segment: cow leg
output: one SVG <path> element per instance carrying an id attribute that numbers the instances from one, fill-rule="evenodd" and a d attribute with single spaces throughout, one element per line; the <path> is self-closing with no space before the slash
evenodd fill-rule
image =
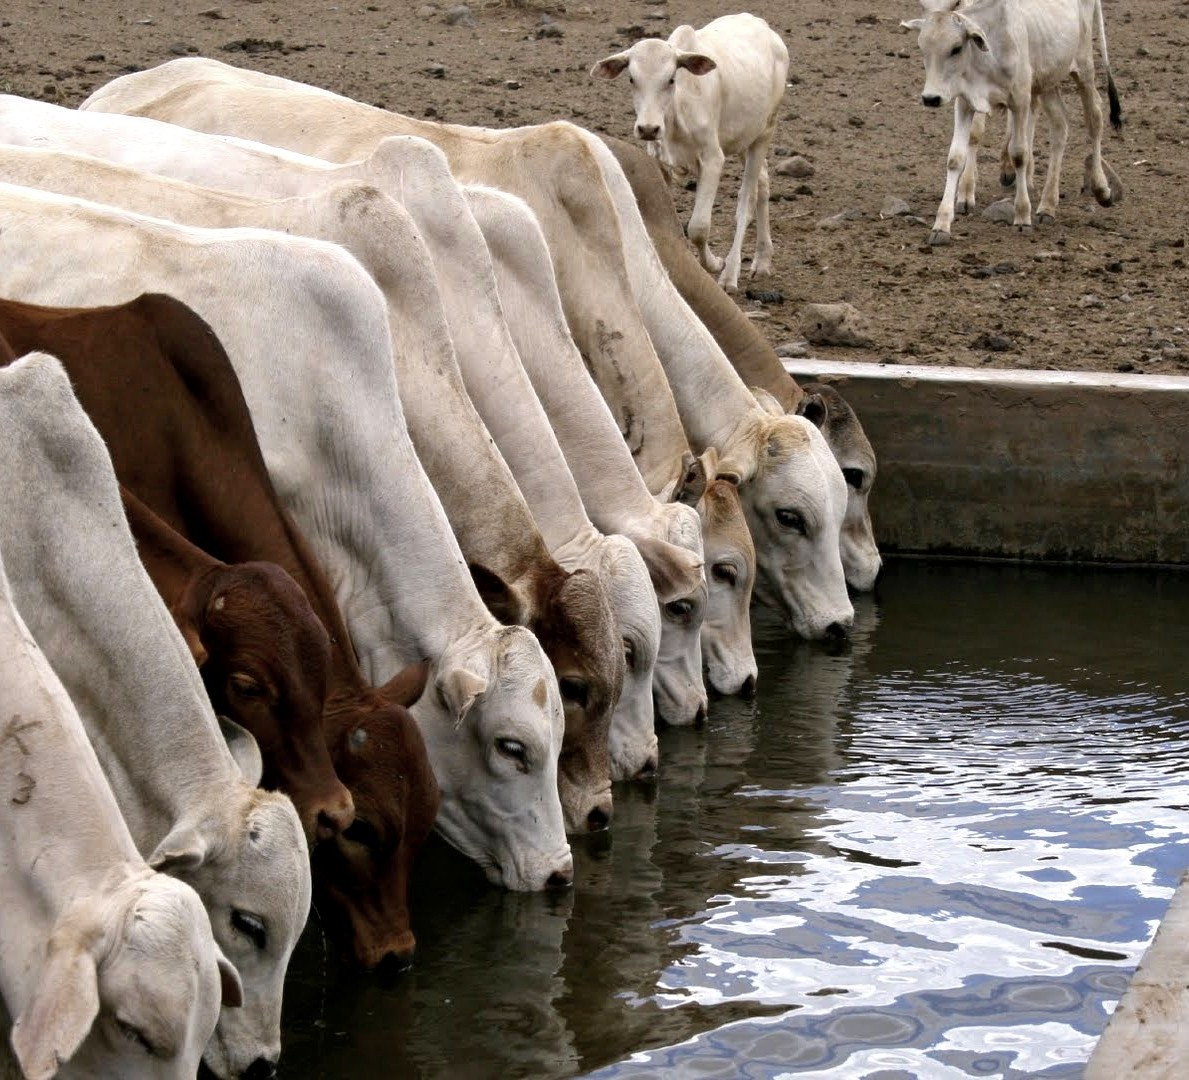
<path id="1" fill-rule="evenodd" d="M 987 114 L 979 112 L 975 114 L 969 137 L 969 146 L 966 163 L 959 180 L 956 212 L 960 214 L 971 214 L 976 207 L 977 157 L 978 149 L 984 136 Z"/>
<path id="2" fill-rule="evenodd" d="M 1082 56 L 1073 72 L 1082 101 L 1084 118 L 1090 141 L 1090 150 L 1086 163 L 1086 179 L 1097 202 L 1103 206 L 1110 206 L 1115 200 L 1102 163 L 1102 148 L 1103 118 L 1100 99 L 1093 78 L 1093 58 L 1091 54 L 1088 65 Z"/>
<path id="3" fill-rule="evenodd" d="M 971 131 L 976 113 L 962 98 L 955 98 L 954 128 L 947 163 L 947 176 L 945 190 L 928 241 L 931 246 L 951 243 L 951 230 L 954 214 L 956 193 L 959 179 L 967 163 Z"/>
<path id="4" fill-rule="evenodd" d="M 688 238 L 693 245 L 704 268 L 711 273 L 718 273 L 723 267 L 723 261 L 712 253 L 709 244 L 709 238 L 711 215 L 724 161 L 724 155 L 716 141 L 713 148 L 699 154 L 699 171 L 694 204 L 687 230 Z"/>
<path id="5" fill-rule="evenodd" d="M 1048 223 L 1055 220 L 1059 202 L 1060 174 L 1067 141 L 1068 127 L 1066 111 L 1059 89 L 1044 94 L 1042 101 L 1050 127 L 1050 155 L 1046 180 L 1037 211 L 1037 223 Z"/>
<path id="6" fill-rule="evenodd" d="M 1021 232 L 1031 232 L 1031 205 L 1028 180 L 1030 167 L 1031 147 L 1029 136 L 1032 120 L 1031 99 L 1030 91 L 1017 96 L 1017 104 L 1008 108 L 1009 124 L 1009 151 L 1016 175 L 1013 225 Z"/>
<path id="7" fill-rule="evenodd" d="M 770 230 L 769 211 L 770 185 L 766 151 L 760 161 L 755 211 L 756 233 L 756 247 L 751 272 L 752 277 L 771 274 L 772 266 L 773 243 Z"/>
<path id="8" fill-rule="evenodd" d="M 719 277 L 719 282 L 729 293 L 737 290 L 744 237 L 757 206 L 759 184 L 758 167 L 763 163 L 767 150 L 767 144 L 758 141 L 750 146 L 744 156 L 744 168 L 737 202 L 735 235 Z M 757 272 L 753 262 L 752 276 Z"/>

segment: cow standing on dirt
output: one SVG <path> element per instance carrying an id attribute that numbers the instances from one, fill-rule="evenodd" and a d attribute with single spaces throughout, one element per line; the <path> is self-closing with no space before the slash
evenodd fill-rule
<path id="1" fill-rule="evenodd" d="M 917 31 L 927 73 L 920 100 L 929 108 L 954 100 L 954 129 L 948 158 L 946 186 L 928 243 L 948 244 L 956 203 L 961 213 L 974 209 L 976 164 L 969 148 L 979 142 L 986 114 L 995 106 L 1006 107 L 1009 117 L 1008 138 L 1001 179 L 1005 186 L 1015 183 L 1013 224 L 1021 231 L 1030 231 L 1032 222 L 1029 188 L 1033 175 L 1034 100 L 1044 108 L 1050 124 L 1050 162 L 1036 217 L 1041 224 L 1055 219 L 1059 198 L 1060 171 L 1067 138 L 1067 120 L 1059 86 L 1071 74 L 1079 90 L 1091 145 L 1086 164 L 1086 182 L 1100 205 L 1108 206 L 1120 199 L 1122 191 L 1108 183 L 1101 156 L 1103 117 L 1095 82 L 1093 48 L 1097 27 L 1107 76 L 1111 124 L 1117 131 L 1122 124 L 1119 96 L 1110 69 L 1100 0 L 921 0 L 927 15 L 900 24 Z"/>
<path id="2" fill-rule="evenodd" d="M 697 31 L 690 25 L 678 26 L 666 41 L 642 39 L 627 50 L 602 59 L 591 68 L 591 75 L 611 79 L 628 69 L 636 112 L 635 133 L 665 166 L 694 174 L 698 185 L 687 233 L 707 271 L 719 274 L 719 283 L 731 292 L 737 288 L 741 262 L 743 237 L 754 213 L 756 224 L 756 246 L 750 276 L 770 274 L 773 248 L 768 217 L 769 182 L 766 157 L 774 132 L 788 73 L 789 53 L 781 38 L 761 19 L 746 13 L 719 17 Z M 712 209 L 726 154 L 743 158 L 744 170 L 737 204 L 735 236 L 725 262 L 710 251 L 709 234 Z"/>

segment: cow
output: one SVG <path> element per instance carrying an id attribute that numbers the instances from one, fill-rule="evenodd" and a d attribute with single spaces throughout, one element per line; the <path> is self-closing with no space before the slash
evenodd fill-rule
<path id="1" fill-rule="evenodd" d="M 0 184 L 0 249 L 23 253 L 0 257 L 0 291 L 42 303 L 112 302 L 146 287 L 166 289 L 193 308 L 216 332 L 232 365 L 208 366 L 221 415 L 234 417 L 232 455 L 258 454 L 250 474 L 258 494 L 252 505 L 268 512 L 263 522 L 224 516 L 225 550 L 203 541 L 211 553 L 232 562 L 268 554 L 304 587 L 316 580 L 327 595 L 314 606 L 320 617 L 340 600 L 345 623 L 329 633 L 346 663 L 357 632 L 374 681 L 391 680 L 406 666 L 429 659 L 431 687 L 411 709 L 425 743 L 442 798 L 436 825 L 447 839 L 482 867 L 494 884 L 525 891 L 571 885 L 574 873 L 557 791 L 557 760 L 564 728 L 557 681 L 535 637 L 520 627 L 501 627 L 484 608 L 410 441 L 397 395 L 387 306 L 377 285 L 353 257 L 335 244 L 259 229 L 210 230 L 181 226 L 31 189 Z M 362 865 L 374 860 L 378 886 L 400 835 L 366 814 L 356 787 L 356 823 L 330 847 Z M 202 470 L 208 505 L 234 508 L 242 495 L 229 470 Z M 430 805 L 427 777 L 405 775 L 421 813 Z M 31 259 L 30 235 L 55 238 Z M 103 264 L 80 257 L 102 243 Z M 179 506 L 162 515 L 173 525 L 185 519 Z M 373 943 L 385 956 L 392 938 L 387 933 Z M 314 576 L 314 548 L 326 573 Z M 158 461 L 140 456 L 141 468 Z M 379 740 L 360 740 L 359 751 Z"/>
<path id="2" fill-rule="evenodd" d="M 712 335 L 746 386 L 768 392 L 780 403 L 781 411 L 807 416 L 821 429 L 847 483 L 847 504 L 841 536 L 840 554 L 848 587 L 862 593 L 873 589 L 882 562 L 874 536 L 868 503 L 877 472 L 876 456 L 856 414 L 835 388 L 823 389 L 820 383 L 804 389 L 789 375 L 769 343 L 733 302 L 715 285 L 691 254 L 680 226 L 669 188 L 656 162 L 632 144 L 604 135 L 603 140 L 616 158 L 631 188 L 649 237 L 672 284 Z"/>
<path id="3" fill-rule="evenodd" d="M 102 439 L 80 405 L 59 362 L 19 363 L 0 370 L 0 546 L 16 606 L 76 707 L 138 851 L 153 869 L 171 874 L 194 888 L 206 906 L 214 939 L 243 982 L 243 1008 L 223 1008 L 202 1060 L 222 1079 L 271 1075 L 280 1051 L 281 996 L 285 969 L 311 904 L 309 855 L 299 818 L 287 795 L 259 790 L 260 754 L 250 734 L 230 721 L 217 722 L 185 642 L 141 565 L 124 515 L 112 463 Z M 5 265 L 27 259 L 28 247 L 19 258 L 4 256 Z M 54 852 L 53 843 L 38 843 L 39 852 Z"/>
<path id="4" fill-rule="evenodd" d="M 188 644 L 217 714 L 225 715 L 253 732 L 264 761 L 263 787 L 284 789 L 298 808 L 310 845 L 349 826 L 354 816 L 351 795 L 334 773 L 321 725 L 330 663 L 329 637 L 297 583 L 277 565 L 263 562 L 230 565 L 208 555 L 163 521 L 129 489 L 121 492 L 141 558 Z M 0 299 L 0 335 L 17 351 L 45 350 L 64 361 L 80 386 L 86 385 L 91 369 L 110 372 L 110 357 L 142 359 L 164 351 L 206 350 L 213 344 L 208 329 L 190 312 L 168 297 L 146 296 L 116 308 L 60 310 Z M 97 407 L 89 396 L 83 406 Z"/>
<path id="5" fill-rule="evenodd" d="M 1102 158 L 1103 115 L 1095 80 L 1094 39 L 1097 30 L 1106 71 L 1112 128 L 1122 129 L 1121 101 L 1109 66 L 1101 0 L 921 0 L 926 16 L 901 22 L 901 26 L 917 31 L 926 73 L 921 102 L 932 109 L 954 101 L 954 126 L 947 164 L 947 182 L 928 241 L 934 246 L 950 243 L 954 212 L 969 212 L 974 208 L 976 164 L 969 148 L 980 140 L 986 113 L 999 106 L 1008 110 L 1008 134 L 1002 182 L 1015 185 L 1013 225 L 1022 232 L 1032 231 L 1032 206 L 1029 191 L 1033 174 L 1034 103 L 1039 102 L 1050 123 L 1050 163 L 1036 216 L 1039 223 L 1054 221 L 1058 207 L 1061 166 L 1067 139 L 1067 119 L 1059 88 L 1072 75 L 1081 98 L 1090 145 L 1086 166 L 1087 183 L 1100 206 L 1111 206 L 1120 197 L 1107 178 Z"/>
<path id="6" fill-rule="evenodd" d="M 51 1077 L 68 1062 L 76 1075 L 193 1078 L 224 1004 L 243 1003 L 240 977 L 216 944 L 201 900 L 190 885 L 150 869 L 135 845 L 70 698 L 18 612 L 0 554 L 0 784 L 0 864 L 5 868 L 0 926 L 0 995 L 13 1022 L 10 1039 L 23 1075 L 34 1080 Z M 55 365 L 48 353 L 30 353 L 14 368 L 12 383 L 18 388 L 27 370 Z"/>
<path id="7" fill-rule="evenodd" d="M 405 707 L 405 690 L 370 691 L 358 671 L 330 587 L 304 541 L 279 510 L 228 358 L 206 322 L 172 297 L 147 295 L 120 306 L 66 311 L 0 301 L 0 332 L 22 344 L 31 339 L 55 344 L 88 414 L 107 440 L 142 560 L 160 585 L 173 572 L 175 605 L 192 602 L 177 594 L 177 564 L 217 570 L 219 562 L 195 547 L 229 553 L 237 572 L 207 592 L 207 619 L 214 628 L 251 625 L 244 578 L 260 589 L 259 554 L 271 555 L 265 574 L 273 583 L 283 574 L 287 608 L 314 621 L 314 646 L 323 648 L 322 686 L 303 706 L 307 734 L 288 763 L 300 786 L 303 773 L 321 774 L 342 789 L 326 746 L 329 739 L 343 760 L 349 756 L 343 736 L 370 730 L 385 734 L 366 746 L 380 772 L 399 771 L 408 780 L 390 791 L 368 791 L 367 821 L 357 827 L 348 821 L 334 841 L 353 850 L 359 834 L 378 828 L 400 840 L 377 862 L 372 891 L 386 898 L 383 904 L 362 887 L 345 912 L 325 901 L 318 906 L 365 966 L 373 966 L 388 954 L 407 963 L 413 948 L 405 890 L 393 883 L 401 882 L 432 823 L 438 797 L 423 743 Z M 273 611 L 280 625 L 241 632 L 240 642 L 259 679 L 240 669 L 221 675 L 227 644 L 221 644 L 204 679 L 216 708 L 228 704 L 264 728 L 276 754 L 276 721 L 267 708 L 250 709 L 255 696 L 277 697 L 259 663 L 295 630 L 285 626 L 286 610 Z M 315 848 L 316 888 L 324 895 L 332 859 Z"/>
<path id="8" fill-rule="evenodd" d="M 661 603 L 663 643 L 682 634 L 697 635 L 712 686 L 722 693 L 734 693 L 755 682 L 756 666 L 752 655 L 748 606 L 755 564 L 754 550 L 736 500 L 734 515 L 727 494 L 714 501 L 717 509 L 701 530 L 687 502 L 702 508 L 701 489 L 691 498 L 661 502 L 646 489 L 608 409 L 586 371 L 566 324 L 549 253 L 537 219 L 520 199 L 493 189 L 467 185 L 466 191 L 494 262 L 501 301 L 523 365 L 558 437 L 589 510 L 607 529 L 633 537 L 645 552 L 676 528 L 698 536 L 698 547 L 712 548 L 722 558 L 708 564 L 708 586 L 693 596 L 671 598 Z M 671 722 L 672 716 L 658 705 L 660 717 Z"/>
<path id="9" fill-rule="evenodd" d="M 666 41 L 645 37 L 627 49 L 600 60 L 590 69 L 591 76 L 613 79 L 627 70 L 636 114 L 634 133 L 660 163 L 675 171 L 692 173 L 696 180 L 695 198 L 687 232 L 706 270 L 719 274 L 719 283 L 730 292 L 737 290 L 744 236 L 754 213 L 757 236 L 750 276 L 771 274 L 773 249 L 768 216 L 769 184 L 767 158 L 788 76 L 789 53 L 782 39 L 763 19 L 747 13 L 720 16 L 698 30 L 688 25 L 677 26 Z M 711 252 L 709 241 L 711 216 L 724 162 L 728 154 L 743 160 L 743 174 L 737 203 L 735 236 L 725 262 Z"/>
<path id="10" fill-rule="evenodd" d="M 672 288 L 651 247 L 629 188 L 609 151 L 596 136 L 563 122 L 502 131 L 433 124 L 394 114 L 313 87 L 201 58 L 188 58 L 117 79 L 90 97 L 80 108 L 148 114 L 214 132 L 259 138 L 334 160 L 357 160 L 388 134 L 418 134 L 443 148 L 454 174 L 464 181 L 487 183 L 522 196 L 537 215 L 548 240 L 570 328 L 613 411 L 650 489 L 656 492 L 680 475 L 682 460 L 670 452 L 687 437 L 699 452 L 713 444 L 719 452 L 721 475 L 738 481 L 757 556 L 756 597 L 780 610 L 798 635 L 810 638 L 845 636 L 853 619 L 837 546 L 847 487 L 820 434 L 804 418 L 767 416 L 751 397 L 709 335 Z M 644 456 L 643 428 L 633 406 L 664 401 L 668 384 L 680 412 L 656 416 L 647 433 L 660 450 Z M 628 262 L 617 214 L 637 230 Z M 664 351 L 662 368 L 648 333 Z M 618 174 L 618 192 L 607 191 Z"/>
<path id="11" fill-rule="evenodd" d="M 615 599 L 631 602 L 631 589 L 653 601 L 644 563 L 629 549 L 610 553 L 602 540 L 575 553 L 572 567 L 563 569 L 553 558 L 512 475 L 465 391 L 437 292 L 435 270 L 409 214 L 373 188 L 354 185 L 278 205 L 267 199 L 235 198 L 130 171 L 104 162 L 54 159 L 48 151 L 8 149 L 9 177 L 194 224 L 225 225 L 254 223 L 345 243 L 375 277 L 387 299 L 402 393 L 412 435 L 489 606 L 502 620 L 524 623 L 540 638 L 556 669 L 568 719 L 559 768 L 562 805 L 571 831 L 603 829 L 612 817 L 607 732 L 623 682 L 622 638 L 640 642 L 639 656 L 657 656 L 655 618 L 641 622 L 625 609 L 626 626 L 618 628 L 603 585 L 616 590 Z M 408 183 L 393 182 L 412 202 L 414 189 L 424 191 L 423 199 L 455 186 L 437 150 L 421 140 L 415 140 L 432 158 Z M 535 483 L 542 520 L 554 520 L 566 476 L 541 475 Z M 521 455 L 527 481 L 549 468 L 548 448 L 538 440 Z M 636 706 L 620 719 L 652 736 L 652 713 Z M 656 748 L 634 762 L 625 779 L 656 766 Z M 641 660 L 644 700 L 649 706 L 652 665 Z M 468 307 L 468 321 L 481 319 L 478 299 Z M 526 441 L 513 430 L 511 446 Z M 559 454 L 555 469 L 565 470 Z"/>

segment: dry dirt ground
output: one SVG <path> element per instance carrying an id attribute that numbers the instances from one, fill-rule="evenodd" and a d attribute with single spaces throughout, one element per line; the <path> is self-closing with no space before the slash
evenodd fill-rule
<path id="1" fill-rule="evenodd" d="M 1059 220 L 1026 236 L 982 217 L 981 208 L 1003 194 L 996 179 L 1002 120 L 992 120 L 981 156 L 980 213 L 956 221 L 952 246 L 930 249 L 924 242 L 942 190 L 952 112 L 918 105 L 923 69 L 915 39 L 897 24 L 919 13 L 917 3 L 870 0 L 763 0 L 750 7 L 782 33 L 791 53 L 791 74 L 775 141 L 776 155 L 804 154 L 814 168 L 809 177 L 772 176 L 776 274 L 756 285 L 782 294 L 784 301 L 764 304 L 739 296 L 774 346 L 799 339 L 799 307 L 809 301 L 848 301 L 870 318 L 873 347 L 816 349 L 817 355 L 887 362 L 1189 373 L 1185 187 L 1189 165 L 1186 67 L 1189 26 L 1188 0 L 1106 0 L 1105 17 L 1112 65 L 1124 102 L 1123 136 L 1109 136 L 1105 153 L 1124 184 L 1125 201 L 1105 210 L 1080 193 L 1085 134 L 1075 94 L 1067 93 L 1071 126 Z M 302 80 L 413 116 L 484 126 L 517 126 L 559 118 L 629 138 L 632 115 L 627 85 L 590 78 L 590 64 L 645 34 L 666 36 L 680 21 L 699 25 L 738 8 L 699 0 L 471 0 L 469 16 L 452 23 L 448 0 L 377 0 L 373 3 L 296 0 L 10 0 L 0 8 L 0 90 L 72 105 L 116 75 L 182 55 L 200 54 Z M 730 243 L 738 168 L 725 177 L 714 221 L 718 250 Z M 906 201 L 913 216 L 880 217 L 889 196 Z M 1043 178 L 1047 129 L 1038 124 L 1038 179 Z M 676 187 L 678 207 L 687 215 L 692 197 Z"/>

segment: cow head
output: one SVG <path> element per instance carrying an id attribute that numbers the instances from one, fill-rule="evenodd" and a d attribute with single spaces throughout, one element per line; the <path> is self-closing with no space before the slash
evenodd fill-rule
<path id="1" fill-rule="evenodd" d="M 472 566 L 472 575 L 487 606 L 501 621 L 526 625 L 536 635 L 552 664 L 563 703 L 565 730 L 558 766 L 558 786 L 568 832 L 598 831 L 608 826 L 612 814 L 608 736 L 613 712 L 624 685 L 624 665 L 617 622 L 601 578 L 589 569 L 568 572 L 555 565 L 530 575 L 511 588 L 484 567 Z"/>
<path id="2" fill-rule="evenodd" d="M 756 573 L 756 553 L 738 490 L 734 484 L 717 477 L 717 453 L 711 447 L 701 457 L 709 480 L 697 505 L 703 528 L 709 590 L 706 619 L 702 631 L 703 653 L 710 685 L 721 694 L 754 693 L 758 670 L 752 647 L 750 605 Z"/>
<path id="3" fill-rule="evenodd" d="M 805 416 L 821 430 L 832 453 L 840 466 L 847 488 L 847 502 L 841 534 L 840 553 L 847 584 L 857 592 L 867 592 L 873 588 L 883 563 L 874 537 L 869 508 L 869 496 L 876 478 L 877 465 L 874 451 L 855 413 L 834 387 L 826 384 L 808 384 L 804 387 L 805 395 L 796 407 L 797 414 Z"/>
<path id="4" fill-rule="evenodd" d="M 493 618 L 486 625 L 450 642 L 431 668 L 429 688 L 413 707 L 442 796 L 436 827 L 446 840 L 481 867 L 493 884 L 517 891 L 535 891 L 572 885 L 574 871 L 558 793 L 558 762 L 564 731 L 564 712 L 556 678 L 537 639 L 522 626 L 500 626 Z"/>
<path id="5" fill-rule="evenodd" d="M 349 826 L 354 813 L 351 795 L 334 771 L 323 732 L 323 714 L 330 659 L 329 637 L 301 589 L 282 568 L 264 561 L 217 566 L 191 584 L 172 611 L 198 662 L 203 680 L 216 712 L 232 719 L 254 734 L 263 758 L 262 785 L 283 790 L 294 800 L 311 845 Z"/>
<path id="6" fill-rule="evenodd" d="M 746 417 L 721 450 L 717 476 L 737 485 L 756 551 L 757 569 L 755 596 L 782 613 L 796 633 L 808 639 L 846 636 L 853 621 L 853 608 L 849 600 L 840 557 L 840 532 L 846 504 L 846 483 L 820 431 L 804 417 L 770 415 L 757 408 Z"/>
<path id="7" fill-rule="evenodd" d="M 928 107 L 937 107 L 958 97 L 964 97 L 974 111 L 986 113 L 992 111 L 986 78 L 981 77 L 991 57 L 990 48 L 985 32 L 974 20 L 955 10 L 958 0 L 935 2 L 924 0 L 926 14 L 923 18 L 901 21 L 901 27 L 919 31 L 918 41 L 923 57 L 926 76 L 921 95 L 922 104 Z"/>
<path id="8" fill-rule="evenodd" d="M 14 1021 L 11 1042 L 25 1077 L 47 1080 L 59 1073 L 59 1065 L 70 1061 L 70 1075 L 127 1077 L 136 1079 L 195 1074 L 218 1017 L 221 1003 L 231 1008 L 243 1000 L 239 976 L 214 941 L 206 911 L 192 888 L 166 876 L 143 871 L 134 873 L 106 891 L 78 898 L 54 927 L 32 997 Z"/>
<path id="9" fill-rule="evenodd" d="M 185 881 L 202 897 L 216 943 L 239 975 L 243 988 L 243 1008 L 222 1008 L 215 1031 L 203 1054 L 203 1062 L 222 1080 L 237 1080 L 252 1069 L 251 1075 L 269 1076 L 280 1054 L 280 1026 L 283 983 L 289 959 L 307 919 L 311 900 L 309 852 L 298 816 L 288 796 L 255 787 L 259 772 L 212 794 L 209 811 L 201 821 L 178 823 L 149 856 L 149 866 Z M 249 761 L 250 734 L 224 722 L 237 761 Z"/>
<path id="10" fill-rule="evenodd" d="M 590 70 L 591 76 L 612 79 L 627 69 L 636 116 L 634 131 L 635 136 L 648 144 L 663 141 L 666 134 L 666 120 L 672 113 L 674 93 L 678 72 L 683 71 L 693 76 L 703 76 L 718 67 L 714 60 L 704 54 L 683 51 L 660 39 L 644 39 L 634 43 L 630 49 L 611 55 L 596 63 Z"/>
<path id="11" fill-rule="evenodd" d="M 428 662 L 408 667 L 376 692 L 372 710 L 362 715 L 356 709 L 332 722 L 334 763 L 355 799 L 355 821 L 333 839 L 313 851 L 314 888 L 319 914 L 334 936 L 349 944 L 355 960 L 366 969 L 382 965 L 407 966 L 415 950 L 408 905 L 408 890 L 413 860 L 433 827 L 441 799 L 421 734 L 408 709 L 422 694 L 429 672 Z"/>

